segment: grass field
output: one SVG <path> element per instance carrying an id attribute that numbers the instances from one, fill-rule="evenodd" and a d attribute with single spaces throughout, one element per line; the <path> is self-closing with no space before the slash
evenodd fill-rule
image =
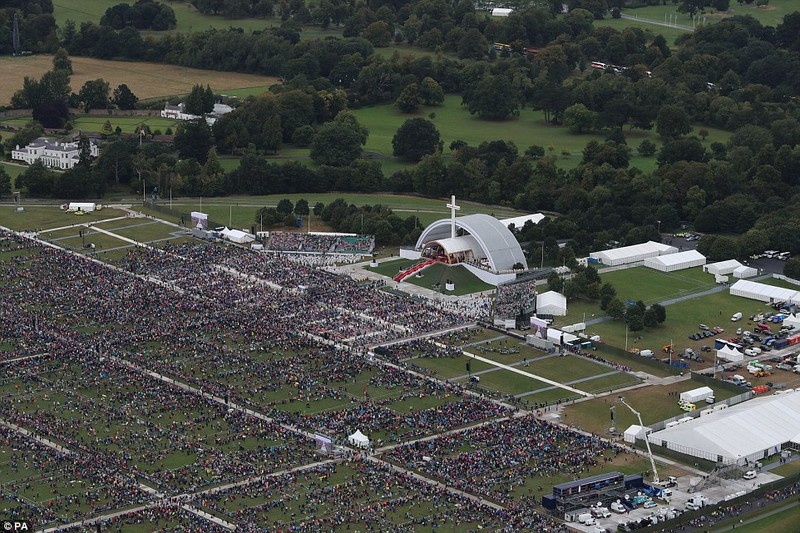
<path id="1" fill-rule="evenodd" d="M 461 104 L 461 95 L 446 95 L 444 105 L 435 107 L 423 107 L 420 112 L 413 114 L 403 114 L 392 104 L 376 106 L 353 110 L 359 121 L 369 129 L 369 137 L 364 149 L 369 153 L 379 154 L 384 157 L 392 157 L 392 139 L 400 126 L 408 119 L 420 117 L 429 119 L 434 114 L 433 122 L 439 131 L 444 146 L 443 155 L 450 156 L 449 146 L 454 140 L 463 140 L 474 147 L 485 141 L 496 140 L 513 141 L 521 154 L 533 144 L 543 146 L 548 151 L 552 147 L 552 153 L 558 156 L 558 166 L 567 169 L 576 167 L 581 160 L 583 148 L 592 140 L 602 142 L 606 136 L 605 132 L 579 135 L 569 133 L 566 127 L 546 125 L 542 112 L 525 109 L 521 110 L 519 117 L 504 121 L 494 121 L 484 120 L 472 115 Z M 649 139 L 660 147 L 661 141 L 654 131 L 626 131 L 627 143 L 634 149 L 630 165 L 649 172 L 655 169 L 655 158 L 639 156 L 634 150 L 642 140 Z M 730 134 L 721 130 L 704 127 L 709 133 L 704 145 L 717 141 L 725 142 Z M 569 152 L 570 156 L 562 156 L 562 151 Z"/>
<path id="2" fill-rule="evenodd" d="M 753 519 L 745 518 L 748 523 L 739 524 L 739 517 L 731 521 L 726 521 L 716 527 L 712 527 L 709 531 L 712 533 L 720 533 L 730 531 L 734 531 L 738 533 L 788 532 L 795 531 L 800 520 L 800 506 L 795 502 L 775 509 L 768 507 L 762 517 Z"/>
<path id="3" fill-rule="evenodd" d="M 613 395 L 608 397 L 582 401 L 566 407 L 562 418 L 565 423 L 577 425 L 585 430 L 605 435 L 610 425 L 610 406 L 616 406 L 616 426 L 619 431 L 623 431 L 631 425 L 638 423 L 635 416 L 623 405 L 617 402 L 617 396 Z M 642 419 L 645 425 L 650 424 L 678 415 L 683 412 L 678 406 L 678 397 L 669 393 L 680 393 L 701 386 L 697 381 L 684 381 L 668 385 L 647 387 L 626 391 L 624 395 L 625 400 L 635 409 L 642 413 Z M 723 400 L 734 396 L 732 392 L 721 387 L 712 386 L 717 400 Z"/>
<path id="4" fill-rule="evenodd" d="M 157 116 L 129 116 L 107 115 L 77 115 L 72 121 L 74 129 L 84 132 L 92 132 L 97 133 L 101 132 L 106 121 L 110 122 L 113 128 L 120 127 L 123 133 L 137 133 L 137 125 L 144 124 L 150 127 L 152 131 L 159 130 L 163 133 L 167 128 L 171 128 L 174 132 L 180 122 L 176 120 L 162 118 Z M 32 120 L 31 117 L 18 117 L 3 121 L 4 124 L 22 126 Z"/>
<path id="5" fill-rule="evenodd" d="M 403 280 L 418 286 L 435 290 L 439 290 L 444 294 L 462 295 L 475 293 L 480 291 L 493 290 L 493 286 L 483 282 L 465 268 L 459 265 L 451 266 L 440 263 L 436 263 L 428 267 L 421 272 L 421 277 L 413 275 Z M 444 287 L 447 280 L 451 280 L 455 285 L 455 291 L 446 291 Z"/>
<path id="6" fill-rule="evenodd" d="M 109 61 L 77 56 L 71 58 L 74 72 L 71 78 L 72 91 L 77 92 L 86 81 L 102 78 L 109 83 L 112 89 L 122 83 L 126 83 L 140 100 L 152 98 L 188 94 L 195 84 L 209 84 L 215 92 L 227 92 L 228 90 L 247 88 L 253 91 L 262 90 L 279 81 L 274 77 L 196 69 L 171 65 L 133 62 Z M 0 58 L 0 104 L 9 103 L 13 93 L 22 87 L 22 76 L 39 78 L 52 67 L 52 55 L 36 55 L 27 57 L 13 58 L 8 56 Z"/>

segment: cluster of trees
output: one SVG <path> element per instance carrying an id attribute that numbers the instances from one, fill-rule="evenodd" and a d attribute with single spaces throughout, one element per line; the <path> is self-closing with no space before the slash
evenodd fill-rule
<path id="1" fill-rule="evenodd" d="M 326 205 L 319 201 L 311 208 L 307 200 L 299 199 L 296 204 L 285 198 L 278 202 L 277 207 L 262 207 L 257 210 L 254 221 L 257 227 L 269 227 L 281 224 L 287 227 L 295 227 L 297 216 L 306 216 L 313 212 L 314 217 L 318 217 L 334 230 L 339 232 L 373 234 L 379 243 L 392 245 L 414 243 L 422 232 L 418 218 L 413 216 L 402 219 L 385 206 L 379 205 L 358 207 L 340 198 Z"/>
<path id="2" fill-rule="evenodd" d="M 173 9 L 168 5 L 155 0 L 138 0 L 132 5 L 125 3 L 117 4 L 107 9 L 99 23 L 117 30 L 130 26 L 140 30 L 154 30 L 159 31 L 174 28 L 178 22 Z"/>
<path id="3" fill-rule="evenodd" d="M 20 46 L 22 51 L 43 52 L 55 52 L 59 46 L 56 22 L 53 13 L 53 5 L 52 0 L 5 0 L 0 5 L 0 54 L 9 55 L 14 52 L 12 37 L 13 19 L 15 13 L 17 14 L 20 39 Z"/>
<path id="4" fill-rule="evenodd" d="M 72 71 L 72 63 L 65 49 L 61 48 L 53 55 L 52 68 L 38 79 L 24 76 L 22 88 L 15 92 L 11 99 L 12 108 L 31 109 L 34 120 L 48 128 L 62 128 L 69 119 L 69 107 L 82 108 L 87 112 L 91 109 L 109 109 L 114 105 L 122 110 L 133 109 L 138 99 L 126 84 L 121 84 L 111 92 L 110 84 L 102 78 L 85 82 L 77 94 L 71 91 L 70 78 Z"/>

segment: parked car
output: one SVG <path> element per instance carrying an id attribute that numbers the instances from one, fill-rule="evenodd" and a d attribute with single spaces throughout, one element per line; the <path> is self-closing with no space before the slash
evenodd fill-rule
<path id="1" fill-rule="evenodd" d="M 744 479 L 749 480 L 755 479 L 757 476 L 757 472 L 754 470 L 748 470 L 743 476 Z"/>
<path id="2" fill-rule="evenodd" d="M 708 330 L 710 329 L 709 326 L 708 326 L 704 324 L 699 324 L 699 329 L 704 330 Z"/>

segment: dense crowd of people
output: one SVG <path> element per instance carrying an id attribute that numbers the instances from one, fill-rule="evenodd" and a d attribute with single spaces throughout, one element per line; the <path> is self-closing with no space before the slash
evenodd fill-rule
<path id="1" fill-rule="evenodd" d="M 529 313 L 536 309 L 536 297 L 537 293 L 535 280 L 525 280 L 527 281 L 516 282 L 499 285 L 497 287 L 494 302 L 494 316 L 497 318 L 512 319 L 522 314 Z"/>
<path id="2" fill-rule="evenodd" d="M 6 305 L 0 307 L 0 340 L 4 364 L 0 387 L 15 401 L 0 403 L 0 418 L 64 445 L 69 452 L 51 450 L 72 466 L 42 464 L 39 472 L 88 470 L 99 496 L 53 499 L 50 509 L 31 502 L 39 519 L 64 523 L 84 519 L 124 505 L 153 501 L 140 483 L 169 496 L 207 487 L 263 476 L 312 461 L 313 443 L 306 432 L 330 434 L 338 445 L 356 428 L 392 442 L 436 434 L 476 422 L 508 417 L 513 411 L 467 392 L 459 385 L 436 381 L 395 366 L 408 353 L 439 358 L 449 351 L 418 339 L 369 357 L 371 345 L 460 327 L 471 319 L 421 299 L 400 297 L 380 291 L 373 283 L 362 283 L 276 256 L 267 256 L 236 247 L 203 244 L 167 246 L 163 251 L 139 246 L 111 266 L 7 233 L 1 241 L 25 252 L 0 255 L 0 286 Z M 453 463 L 448 484 L 507 502 L 506 511 L 495 511 L 383 466 L 359 464 L 364 479 L 378 487 L 410 486 L 388 494 L 378 503 L 372 498 L 353 499 L 361 494 L 383 494 L 358 483 L 342 507 L 318 519 L 309 514 L 289 520 L 294 531 L 312 531 L 331 524 L 384 523 L 426 521 L 425 525 L 474 520 L 490 524 L 556 524 L 505 497 L 497 486 L 455 479 L 463 467 Z M 589 444 L 572 451 L 560 448 L 527 460 L 542 471 L 564 466 L 577 472 L 594 460 Z M 544 425 L 535 433 L 520 431 L 476 438 L 471 430 L 462 433 L 472 445 L 512 448 L 556 430 Z M 111 527 L 163 518 L 185 520 L 189 531 L 196 527 L 197 516 L 167 505 L 121 517 Z M 415 501 L 429 501 L 436 512 L 423 519 L 386 513 Z M 240 515 L 243 531 L 269 530 L 254 509 Z M 406 448 L 398 448 L 392 455 L 424 473 Z M 522 474 L 513 464 L 497 464 L 516 478 Z M 436 446 L 462 438 L 454 435 L 430 440 Z M 20 485 L 3 485 L 3 495 L 19 494 Z M 266 418 L 242 414 L 240 408 L 254 409 Z M 93 503 L 79 512 L 76 498 Z M 173 379 L 197 390 L 175 385 Z M 489 475 L 483 467 L 474 474 Z"/>
<path id="3" fill-rule="evenodd" d="M 286 232 L 274 232 L 270 234 L 265 248 L 270 251 L 323 254 L 371 254 L 375 246 L 374 236 L 356 236 L 314 233 Z"/>

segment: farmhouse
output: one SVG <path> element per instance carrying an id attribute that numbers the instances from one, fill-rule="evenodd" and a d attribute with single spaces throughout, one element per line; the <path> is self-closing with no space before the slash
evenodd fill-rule
<path id="1" fill-rule="evenodd" d="M 65 170 L 73 168 L 78 162 L 80 158 L 79 142 L 60 142 L 42 137 L 36 139 L 22 149 L 18 144 L 12 152 L 11 159 L 24 162 L 30 165 L 39 160 L 46 166 L 54 169 Z M 90 140 L 90 156 L 99 157 L 99 142 L 95 140 Z"/>

